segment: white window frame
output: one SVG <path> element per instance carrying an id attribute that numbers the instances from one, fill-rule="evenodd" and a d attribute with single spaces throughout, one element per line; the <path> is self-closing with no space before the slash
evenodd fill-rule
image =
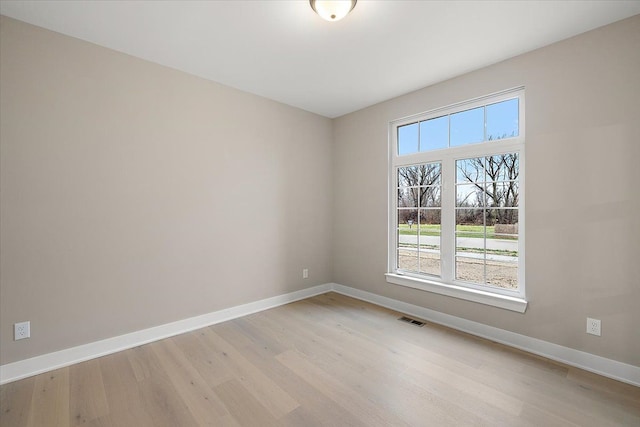
<path id="1" fill-rule="evenodd" d="M 527 306 L 525 290 L 525 130 L 525 112 L 524 87 L 519 87 L 392 121 L 389 125 L 389 167 L 388 171 L 389 217 L 388 237 L 389 235 L 387 282 L 404 286 L 524 313 Z M 476 284 L 455 280 L 455 267 L 456 243 L 455 236 L 456 160 L 477 157 L 484 157 L 505 153 L 518 153 L 519 158 L 518 249 L 518 289 L 513 290 Z M 442 184 L 440 261 L 441 265 L 441 277 L 397 271 L 397 250 L 398 246 L 397 219 L 397 168 L 411 165 L 441 162 Z M 398 155 L 398 127 L 507 100 L 519 98 L 519 129 L 518 136 L 466 145 L 402 155 Z"/>

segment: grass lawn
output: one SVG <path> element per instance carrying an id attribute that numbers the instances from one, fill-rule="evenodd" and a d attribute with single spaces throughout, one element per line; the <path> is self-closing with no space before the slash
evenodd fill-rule
<path id="1" fill-rule="evenodd" d="M 484 231 L 483 226 L 469 225 L 458 225 L 456 229 L 458 237 L 481 237 Z M 439 224 L 421 224 L 419 228 L 421 236 L 436 236 L 440 235 L 441 227 Z M 418 227 L 415 223 L 410 227 L 406 224 L 399 224 L 400 235 L 417 235 Z M 487 227 L 487 237 L 490 238 L 495 237 L 494 232 L 494 227 L 492 226 Z"/>

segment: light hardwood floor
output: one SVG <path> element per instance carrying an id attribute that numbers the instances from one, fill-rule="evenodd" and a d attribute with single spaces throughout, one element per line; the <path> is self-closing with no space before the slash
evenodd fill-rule
<path id="1" fill-rule="evenodd" d="M 334 293 L 330 293 L 1 386 L 0 391 L 0 426 L 29 426 L 273 426 L 501 426 L 640 426 L 640 389 L 462 333 L 431 324 L 419 327 L 398 321 L 399 313 Z"/>

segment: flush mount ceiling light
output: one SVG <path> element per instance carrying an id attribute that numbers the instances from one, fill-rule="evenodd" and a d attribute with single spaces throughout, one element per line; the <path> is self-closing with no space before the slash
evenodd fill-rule
<path id="1" fill-rule="evenodd" d="M 355 7 L 357 0 L 310 0 L 310 4 L 312 8 L 319 16 L 328 21 L 337 21 L 343 18 Z"/>

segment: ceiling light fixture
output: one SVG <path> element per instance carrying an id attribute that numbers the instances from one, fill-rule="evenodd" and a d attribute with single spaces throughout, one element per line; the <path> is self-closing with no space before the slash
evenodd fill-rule
<path id="1" fill-rule="evenodd" d="M 328 21 L 337 21 L 343 18 L 355 7 L 357 0 L 310 0 L 310 4 L 312 8 L 319 16 Z"/>

